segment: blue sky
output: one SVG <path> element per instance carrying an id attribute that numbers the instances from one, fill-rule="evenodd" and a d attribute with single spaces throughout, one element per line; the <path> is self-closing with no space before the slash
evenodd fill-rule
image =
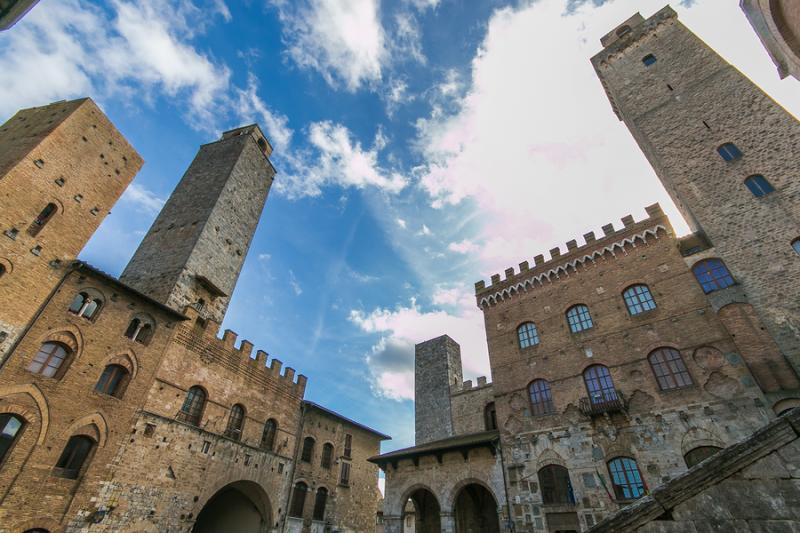
<path id="1" fill-rule="evenodd" d="M 223 130 L 258 121 L 273 144 L 278 174 L 224 325 L 310 378 L 306 397 L 394 436 L 384 451 L 413 444 L 413 344 L 447 332 L 461 344 L 466 379 L 489 373 L 482 317 L 473 299 L 473 283 L 628 214 L 643 218 L 645 205 L 660 201 L 681 233 L 686 228 L 624 126 L 616 119 L 589 62 L 603 34 L 638 10 L 647 17 L 663 6 L 666 0 L 541 0 L 533 2 L 430 0 L 110 0 L 43 0 L 15 28 L 0 35 L 0 119 L 5 120 L 19 108 L 91 95 L 145 159 L 145 166 L 81 256 L 110 273 L 118 275 L 201 144 L 216 139 Z M 796 115 L 800 112 L 800 88 L 794 79 L 781 80 L 734 0 L 673 1 L 682 21 Z"/>

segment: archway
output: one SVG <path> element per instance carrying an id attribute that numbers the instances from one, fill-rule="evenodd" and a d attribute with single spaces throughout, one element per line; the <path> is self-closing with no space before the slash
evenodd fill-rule
<path id="1" fill-rule="evenodd" d="M 193 528 L 193 533 L 222 533 L 230 531 L 245 533 L 262 533 L 268 531 L 271 525 L 271 508 L 268 496 L 260 485 L 251 481 L 239 481 L 227 485 L 218 490 L 206 503 L 200 512 Z"/>
<path id="2" fill-rule="evenodd" d="M 456 528 L 456 533 L 499 533 L 500 529 L 497 508 L 497 503 L 491 492 L 481 485 L 474 483 L 465 486 L 461 489 L 455 501 L 454 513 Z"/>
<path id="3" fill-rule="evenodd" d="M 429 491 L 423 488 L 419 488 L 410 494 L 404 505 L 403 518 L 403 531 L 406 533 L 441 533 L 441 523 L 440 506 L 435 496 Z M 410 515 L 413 515 L 413 526 L 407 528 L 406 521 Z"/>

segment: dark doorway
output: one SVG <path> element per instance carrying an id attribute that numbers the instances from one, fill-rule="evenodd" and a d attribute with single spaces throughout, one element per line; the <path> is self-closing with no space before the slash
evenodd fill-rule
<path id="1" fill-rule="evenodd" d="M 259 533 L 267 531 L 270 525 L 270 509 L 266 494 L 260 486 L 253 482 L 244 481 L 227 485 L 210 498 L 199 514 L 193 528 L 193 533 L 225 533 L 229 532 L 246 533 Z"/>
<path id="2" fill-rule="evenodd" d="M 403 531 L 414 531 L 414 533 L 441 533 L 441 527 L 440 506 L 434 495 L 429 491 L 425 489 L 418 489 L 412 493 L 404 504 Z M 407 526 L 406 521 L 413 513 L 413 528 Z"/>
<path id="3" fill-rule="evenodd" d="M 499 533 L 500 529 L 498 515 L 497 502 L 491 493 L 483 486 L 476 484 L 470 484 L 462 488 L 455 501 L 454 513 L 456 525 L 456 533 Z"/>

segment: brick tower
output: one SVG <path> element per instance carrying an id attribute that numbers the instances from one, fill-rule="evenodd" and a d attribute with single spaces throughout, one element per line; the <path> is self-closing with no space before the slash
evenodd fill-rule
<path id="1" fill-rule="evenodd" d="M 202 146 L 197 155 L 150 229 L 119 279 L 160 302 L 180 311 L 188 305 L 194 306 L 203 317 L 222 322 L 272 183 L 275 171 L 270 162 L 271 147 L 258 126 L 252 125 L 225 132 L 220 140 Z"/>
<path id="2" fill-rule="evenodd" d="M 74 260 L 141 167 L 143 160 L 92 100 L 86 98 L 19 111 L 0 128 L 0 224 L 0 360 L 4 358 L 20 334 L 62 278 L 65 266 Z"/>
<path id="3" fill-rule="evenodd" d="M 462 382 L 462 365 L 459 345 L 447 334 L 415 345 L 415 441 L 417 445 L 454 436 L 451 402 L 451 386 L 460 386 Z"/>
<path id="4" fill-rule="evenodd" d="M 625 123 L 690 226 L 710 240 L 715 255 L 726 263 L 739 289 L 733 300 L 750 302 L 785 356 L 800 369 L 800 242 L 800 157 L 796 154 L 800 139 L 800 123 L 749 80 L 678 21 L 676 13 L 667 6 L 646 20 L 638 13 L 601 39 L 604 49 L 591 60 L 619 119 Z"/>

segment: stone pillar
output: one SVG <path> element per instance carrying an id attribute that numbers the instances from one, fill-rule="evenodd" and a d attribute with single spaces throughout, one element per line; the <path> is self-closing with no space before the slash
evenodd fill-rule
<path id="1" fill-rule="evenodd" d="M 388 516 L 384 515 L 384 526 L 383 533 L 403 533 L 403 516 L 396 516 L 392 515 Z"/>
<path id="2" fill-rule="evenodd" d="M 443 511 L 440 513 L 440 517 L 441 529 L 442 533 L 455 533 L 456 530 L 455 525 L 455 518 L 453 512 L 447 512 Z"/>

